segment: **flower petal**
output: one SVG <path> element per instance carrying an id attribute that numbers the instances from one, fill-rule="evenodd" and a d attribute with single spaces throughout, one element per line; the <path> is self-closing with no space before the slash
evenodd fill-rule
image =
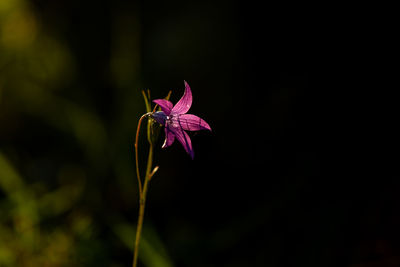
<path id="1" fill-rule="evenodd" d="M 183 96 L 182 97 L 171 110 L 171 114 L 183 114 L 187 112 L 190 108 L 192 104 L 192 93 L 190 88 L 186 81 L 184 81 L 185 87 L 185 91 Z"/>
<path id="2" fill-rule="evenodd" d="M 189 136 L 182 128 L 178 127 L 173 127 L 169 125 L 168 126 L 169 130 L 173 132 L 175 136 L 178 140 L 183 146 L 186 151 L 191 157 L 193 160 L 194 156 L 194 152 L 192 146 L 191 140 Z"/>
<path id="3" fill-rule="evenodd" d="M 162 144 L 162 148 L 164 148 L 168 147 L 172 145 L 175 139 L 175 135 L 174 132 L 170 131 L 167 125 L 165 128 L 165 140 L 163 146 Z"/>
<path id="4" fill-rule="evenodd" d="M 171 120 L 172 122 L 174 127 L 180 127 L 184 130 L 190 131 L 209 130 L 211 131 L 211 127 L 204 120 L 197 116 L 192 114 L 184 114 L 180 115 L 172 116 Z"/>
<path id="5" fill-rule="evenodd" d="M 170 114 L 173 107 L 173 103 L 168 100 L 162 99 L 156 99 L 152 101 L 159 105 L 164 113 L 168 116 Z"/>

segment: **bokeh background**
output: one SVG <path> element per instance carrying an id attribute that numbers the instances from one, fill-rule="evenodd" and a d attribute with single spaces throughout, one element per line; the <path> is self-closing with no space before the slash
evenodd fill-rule
<path id="1" fill-rule="evenodd" d="M 388 166 L 397 162 L 386 153 L 379 153 L 382 169 L 358 156 L 357 152 L 370 153 L 371 146 L 352 131 L 364 117 L 359 110 L 347 120 L 335 119 L 352 100 L 348 100 L 349 92 L 340 94 L 345 103 L 335 101 L 337 88 L 350 88 L 348 77 L 357 80 L 360 65 L 369 62 L 352 42 L 360 32 L 360 27 L 337 27 L 345 15 L 326 17 L 331 7 L 286 4 L 256 3 L 249 1 L 156 1 L 0 0 L 0 266 L 131 266 L 138 205 L 138 193 L 135 172 L 133 143 L 138 119 L 146 111 L 140 90 L 150 89 L 153 98 L 162 98 L 171 90 L 173 103 L 180 98 L 184 90 L 183 79 L 190 84 L 194 98 L 191 112 L 205 119 L 214 131 L 191 134 L 196 157 L 193 162 L 178 143 L 165 150 L 157 149 L 154 162 L 161 168 L 150 184 L 140 256 L 141 267 L 206 266 L 400 266 L 399 243 L 398 183 Z M 146 141 L 144 137 L 140 143 L 142 159 L 145 155 Z M 381 139 L 381 146 L 394 145 L 387 139 Z"/>

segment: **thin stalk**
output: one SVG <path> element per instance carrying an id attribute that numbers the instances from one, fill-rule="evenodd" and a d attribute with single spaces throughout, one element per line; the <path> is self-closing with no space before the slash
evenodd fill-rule
<path id="1" fill-rule="evenodd" d="M 139 214 L 137 226 L 135 244 L 134 252 L 133 265 L 131 266 L 136 267 L 137 265 L 138 255 L 138 251 L 140 240 L 142 229 L 144 217 L 145 203 L 145 198 L 143 198 L 141 197 L 140 201 Z"/>
<path id="2" fill-rule="evenodd" d="M 145 177 L 143 187 L 141 182 L 138 163 L 138 148 L 137 150 L 138 145 L 139 129 L 140 128 L 142 119 L 150 113 L 147 113 L 141 117 L 138 124 L 138 128 L 136 136 L 135 146 L 136 162 L 136 167 L 138 179 L 139 187 L 139 211 L 135 243 L 133 263 L 132 266 L 135 267 L 137 266 L 138 256 L 138 252 L 141 235 L 144 217 L 145 206 L 148 184 L 151 178 L 158 169 L 156 166 L 152 172 L 153 156 L 153 146 L 150 142 L 149 151 L 147 165 Z"/>
<path id="3" fill-rule="evenodd" d="M 151 113 L 150 96 L 150 92 L 148 89 L 147 94 L 143 91 L 142 92 L 145 101 L 147 113 L 142 116 L 139 120 L 136 134 L 135 145 L 136 168 L 136 172 L 138 181 L 139 191 L 139 213 L 136 234 L 134 251 L 133 262 L 132 266 L 135 267 L 137 266 L 138 256 L 138 252 L 142 229 L 144 218 L 147 191 L 148 189 L 148 185 L 151 179 L 158 170 L 158 165 L 154 168 L 152 167 L 153 163 L 153 143 L 150 137 L 151 133 L 150 123 L 147 128 L 148 133 L 149 149 L 148 158 L 143 187 L 140 177 L 138 157 L 138 145 L 139 135 L 142 119 L 155 112 L 158 106 L 156 105 Z M 166 97 L 167 101 L 171 94 L 171 90 Z"/>
<path id="4" fill-rule="evenodd" d="M 139 195 L 141 199 L 142 193 L 142 185 L 140 177 L 139 165 L 138 160 L 138 144 L 140 129 L 143 118 L 144 118 L 149 114 L 147 113 L 140 117 L 137 128 L 136 136 L 135 141 L 135 152 L 136 170 L 136 174 L 138 182 L 139 191 Z"/>

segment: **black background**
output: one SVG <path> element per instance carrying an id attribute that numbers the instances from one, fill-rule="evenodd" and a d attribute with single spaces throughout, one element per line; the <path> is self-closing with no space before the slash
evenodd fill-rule
<path id="1" fill-rule="evenodd" d="M 380 98 L 382 73 L 389 74 L 378 67 L 381 47 L 373 44 L 374 23 L 369 21 L 373 15 L 364 17 L 359 9 L 347 6 L 263 3 L 244 1 L 146 1 L 135 2 L 113 1 L 35 1 L 30 3 L 50 32 L 65 41 L 77 62 L 75 79 L 67 83 L 58 93 L 74 102 L 89 106 L 104 122 L 111 136 L 114 132 L 117 118 L 121 99 L 129 95 L 137 100 L 124 114 L 127 129 L 113 145 L 118 148 L 106 148 L 105 157 L 100 160 L 88 161 L 73 140 L 46 126 L 37 128 L 40 119 L 24 114 L 14 136 L 3 134 L 2 147 L 14 151 L 14 163 L 22 165 L 24 158 L 52 158 L 51 169 L 71 161 L 91 169 L 85 194 L 77 205 L 92 215 L 98 230 L 96 238 L 107 246 L 86 266 L 107 266 L 111 261 L 129 267 L 132 252 L 122 246 L 108 226 L 119 217 L 133 224 L 137 217 L 136 191 L 126 189 L 113 172 L 114 162 L 123 161 L 134 166 L 132 146 L 137 121 L 144 108 L 138 90 L 149 88 L 154 98 L 164 97 L 169 90 L 173 90 L 171 99 L 175 103 L 183 93 L 183 79 L 190 84 L 194 96 L 191 112 L 205 119 L 214 131 L 191 134 L 195 153 L 193 162 L 178 143 L 165 150 L 157 149 L 155 162 L 161 167 L 150 187 L 145 222 L 155 228 L 176 266 L 395 266 L 400 263 L 399 250 L 398 178 L 396 174 L 397 135 L 395 131 L 397 102 L 393 93 Z M 111 77 L 109 67 L 115 50 L 129 61 L 130 49 L 138 55 L 138 68 L 132 71 L 132 80 L 119 88 Z M 119 30 L 125 34 L 138 33 L 138 43 L 115 48 L 115 39 Z M 61 218 L 48 225 L 55 227 L 63 222 Z M 129 186 L 137 186 L 133 175 Z"/>

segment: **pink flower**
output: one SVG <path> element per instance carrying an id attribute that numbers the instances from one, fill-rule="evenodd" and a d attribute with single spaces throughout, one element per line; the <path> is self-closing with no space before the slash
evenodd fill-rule
<path id="1" fill-rule="evenodd" d="M 184 81 L 185 87 L 185 92 L 181 99 L 177 102 L 175 106 L 169 101 L 164 99 L 157 99 L 152 101 L 159 105 L 162 111 L 155 112 L 151 115 L 157 122 L 165 126 L 165 140 L 162 148 L 165 148 L 173 144 L 176 137 L 180 143 L 181 143 L 186 151 L 191 157 L 193 160 L 194 154 L 190 137 L 185 131 L 192 131 L 207 130 L 211 131 L 211 127 L 202 119 L 198 116 L 185 113 L 190 109 L 192 102 L 192 93 L 190 88 L 186 81 Z"/>

